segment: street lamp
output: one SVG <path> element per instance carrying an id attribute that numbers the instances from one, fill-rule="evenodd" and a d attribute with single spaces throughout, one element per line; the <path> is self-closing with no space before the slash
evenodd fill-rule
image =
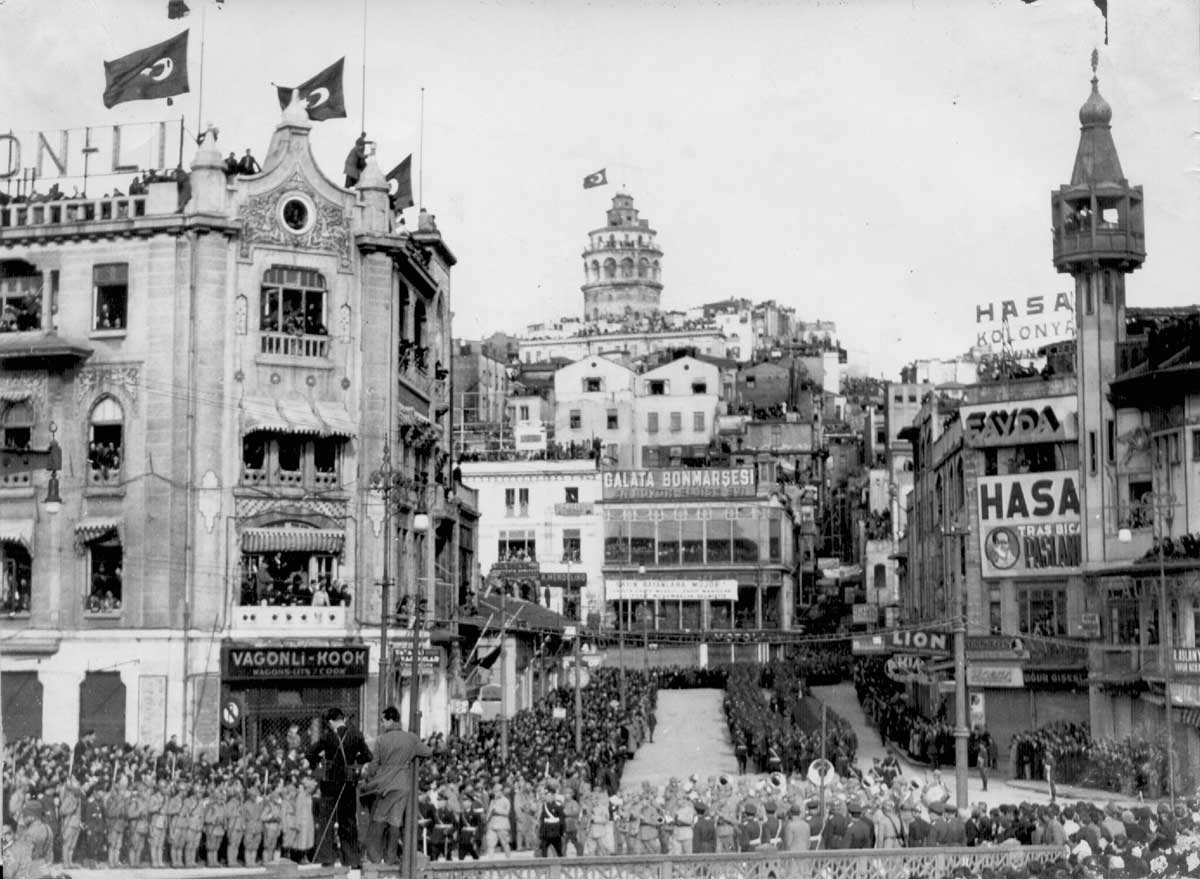
<path id="1" fill-rule="evenodd" d="M 945 569 L 953 583 L 952 593 L 954 605 L 951 617 L 954 640 L 955 692 L 956 704 L 954 735 L 955 743 L 955 778 L 956 808 L 963 809 L 968 808 L 968 741 L 969 737 L 967 699 L 966 617 L 965 610 L 965 583 L 961 571 L 955 576 L 953 558 L 949 558 Z M 970 535 L 970 529 L 948 528 L 942 531 L 942 536 L 947 539 L 957 537 L 961 541 Z"/>
<path id="2" fill-rule="evenodd" d="M 1152 492 L 1142 498 L 1140 509 L 1153 511 L 1153 526 L 1159 566 L 1159 640 L 1160 658 L 1164 687 L 1164 704 L 1168 767 L 1168 784 L 1170 804 L 1173 814 L 1176 801 L 1176 774 L 1172 710 L 1173 628 L 1168 612 L 1167 585 L 1165 574 L 1165 541 L 1173 520 L 1173 508 L 1176 502 L 1174 493 Z M 1127 527 L 1118 530 L 1118 540 L 1126 544 L 1132 540 L 1132 531 Z"/>

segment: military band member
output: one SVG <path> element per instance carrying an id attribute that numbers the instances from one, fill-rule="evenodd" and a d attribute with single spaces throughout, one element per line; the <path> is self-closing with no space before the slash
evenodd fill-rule
<path id="1" fill-rule="evenodd" d="M 238 853 L 241 846 L 244 833 L 243 802 L 240 785 L 235 781 L 230 784 L 225 806 L 226 862 L 228 866 L 233 867 L 238 863 Z"/>
<path id="2" fill-rule="evenodd" d="M 149 833 L 148 838 L 150 863 L 152 868 L 160 868 L 165 866 L 163 854 L 167 831 L 168 817 L 165 810 L 167 801 L 166 780 L 161 780 L 156 789 L 151 790 L 147 798 L 147 810 L 149 821 Z"/>
<path id="3" fill-rule="evenodd" d="M 121 850 L 124 843 L 127 824 L 126 810 L 127 806 L 126 783 L 125 777 L 121 777 L 105 797 L 104 812 L 108 848 L 107 853 L 107 863 L 110 870 L 119 867 Z"/>
<path id="4" fill-rule="evenodd" d="M 171 866 L 175 868 L 183 867 L 183 854 L 186 837 L 186 819 L 183 815 L 184 794 L 182 786 L 171 783 L 168 788 L 168 793 L 164 806 L 163 811 L 167 821 L 167 828 L 166 832 Z"/>
<path id="5" fill-rule="evenodd" d="M 187 818 L 185 838 L 184 859 L 184 867 L 196 867 L 199 848 L 202 839 L 205 817 L 209 803 L 205 784 L 196 784 L 195 789 L 195 795 L 185 799 L 183 813 Z"/>
<path id="6" fill-rule="evenodd" d="M 129 821 L 128 828 L 129 843 L 128 850 L 129 866 L 133 868 L 142 866 L 147 837 L 149 832 L 148 801 L 148 793 L 145 780 L 136 784 L 128 796 L 126 813 Z"/>
<path id="7" fill-rule="evenodd" d="M 258 784 L 252 784 L 248 790 L 242 806 L 242 810 L 244 861 L 247 867 L 257 865 L 258 852 L 262 842 L 264 832 L 263 813 L 265 804 Z"/>
<path id="8" fill-rule="evenodd" d="M 62 837 L 62 863 L 64 869 L 75 868 L 74 855 L 82 829 L 82 809 L 83 791 L 78 781 L 72 774 L 59 786 L 59 809 Z"/>
<path id="9" fill-rule="evenodd" d="M 215 867 L 219 866 L 218 854 L 225 834 L 225 799 L 223 789 L 219 786 L 214 786 L 211 797 L 207 801 L 203 814 L 204 842 L 206 854 L 206 863 L 208 867 Z"/>
<path id="10" fill-rule="evenodd" d="M 264 864 L 274 863 L 281 834 L 283 807 L 282 786 L 277 786 L 270 796 L 263 802 L 262 815 L 263 834 L 262 859 Z"/>

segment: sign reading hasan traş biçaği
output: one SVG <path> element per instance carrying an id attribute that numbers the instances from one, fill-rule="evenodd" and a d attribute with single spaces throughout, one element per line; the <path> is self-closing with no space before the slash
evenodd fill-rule
<path id="1" fill-rule="evenodd" d="M 1080 503 L 1074 470 L 979 478 L 977 488 L 977 506 L 980 526 L 979 536 L 984 577 L 1008 577 L 1048 574 L 1058 575 L 1079 570 L 1081 560 Z"/>

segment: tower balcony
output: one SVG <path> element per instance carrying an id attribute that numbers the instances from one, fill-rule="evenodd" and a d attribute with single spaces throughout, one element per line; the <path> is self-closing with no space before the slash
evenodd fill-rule
<path id="1" fill-rule="evenodd" d="M 1052 236 L 1053 258 L 1057 270 L 1062 273 L 1074 273 L 1085 267 L 1101 265 L 1129 272 L 1140 267 L 1146 256 L 1141 188 L 1106 184 L 1086 187 L 1064 187 L 1052 195 Z"/>

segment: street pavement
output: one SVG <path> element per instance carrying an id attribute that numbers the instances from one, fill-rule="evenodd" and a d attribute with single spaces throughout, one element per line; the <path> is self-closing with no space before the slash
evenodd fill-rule
<path id="1" fill-rule="evenodd" d="M 633 759 L 626 763 L 622 781 L 623 788 L 638 788 L 643 781 L 649 781 L 657 787 L 663 786 L 673 777 L 682 781 L 695 773 L 701 780 L 724 773 L 735 776 L 737 767 L 722 706 L 723 691 L 714 689 L 690 689 L 686 690 L 660 690 L 658 696 L 654 742 L 644 742 Z"/>
<path id="2" fill-rule="evenodd" d="M 870 768 L 874 759 L 891 752 L 897 759 L 906 778 L 917 778 L 928 784 L 933 774 L 929 767 L 909 760 L 906 753 L 892 744 L 884 746 L 877 731 L 867 723 L 852 682 L 843 682 L 832 686 L 811 687 L 813 695 L 852 725 L 858 740 L 857 763 L 862 771 Z M 1050 799 L 1047 783 L 1040 781 L 1001 778 L 1002 768 L 989 773 L 988 789 L 984 792 L 978 771 L 972 770 L 968 775 L 968 801 L 973 804 L 983 802 L 990 808 L 1006 803 L 1049 803 Z M 1106 791 L 1059 784 L 1056 788 L 1057 800 L 1061 802 L 1087 801 L 1096 803 L 1123 802 L 1119 795 Z M 954 766 L 942 768 L 941 776 L 952 797 L 955 793 L 955 777 Z"/>

